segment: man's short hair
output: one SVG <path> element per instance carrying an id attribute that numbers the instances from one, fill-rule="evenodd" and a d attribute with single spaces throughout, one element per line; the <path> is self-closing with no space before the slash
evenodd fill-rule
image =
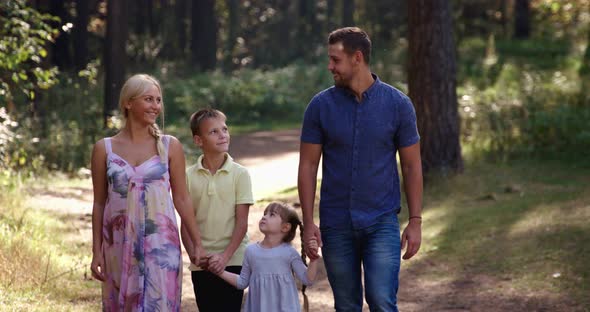
<path id="1" fill-rule="evenodd" d="M 328 40 L 328 44 L 333 45 L 333 44 L 342 43 L 345 52 L 349 55 L 351 55 L 357 51 L 361 51 L 363 55 L 364 61 L 369 65 L 371 50 L 371 41 L 367 33 L 361 29 L 357 27 L 346 27 L 344 28 L 336 29 L 329 34 Z"/>

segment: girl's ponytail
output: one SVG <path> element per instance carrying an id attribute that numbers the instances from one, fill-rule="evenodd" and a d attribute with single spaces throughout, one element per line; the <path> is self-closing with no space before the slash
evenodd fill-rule
<path id="1" fill-rule="evenodd" d="M 307 261 L 305 249 L 305 245 L 303 237 L 304 233 L 303 223 L 299 222 L 300 231 L 301 245 L 301 257 L 303 262 L 307 267 Z M 304 283 L 303 285 L 302 283 L 303 306 L 303 311 L 308 312 L 309 312 L 309 301 L 305 291 L 307 287 Z"/>

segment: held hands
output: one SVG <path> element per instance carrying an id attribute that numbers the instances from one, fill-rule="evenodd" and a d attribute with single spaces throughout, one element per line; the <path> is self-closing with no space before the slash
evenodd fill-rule
<path id="1" fill-rule="evenodd" d="M 314 223 L 304 224 L 304 233 L 303 238 L 305 246 L 305 251 L 310 260 L 314 260 L 319 258 L 318 251 L 319 246 L 322 247 L 322 243 L 320 231 L 318 227 Z M 310 244 L 311 240 L 315 240 L 318 247 L 315 249 L 310 249 L 308 245 Z"/>
<path id="2" fill-rule="evenodd" d="M 230 260 L 225 257 L 224 257 L 222 253 L 218 253 L 216 254 L 212 254 L 208 259 L 208 266 L 207 270 L 217 275 L 219 275 L 223 273 L 227 264 L 228 260 Z"/>
<path id="3" fill-rule="evenodd" d="M 401 243 L 401 247 L 402 251 L 406 246 L 407 242 L 407 248 L 402 258 L 405 260 L 407 260 L 413 257 L 419 251 L 421 243 L 421 220 L 415 219 L 410 219 L 409 223 L 404 230 L 402 234 Z"/>
<path id="4" fill-rule="evenodd" d="M 209 271 L 214 274 L 219 275 L 223 273 L 229 259 L 225 258 L 222 253 L 217 253 L 213 254 L 208 254 L 201 257 L 198 264 L 193 262 L 201 268 L 205 270 Z"/>
<path id="5" fill-rule="evenodd" d="M 201 246 L 195 248 L 191 256 L 189 253 L 189 255 L 190 261 L 194 264 L 200 267 L 207 263 L 209 255 L 207 253 Z"/>
<path id="6" fill-rule="evenodd" d="M 318 258 L 319 256 L 319 246 L 317 241 L 315 238 L 311 238 L 307 243 L 305 247 L 305 250 L 308 250 L 313 253 L 318 254 Z M 312 261 L 317 260 L 317 258 L 313 259 L 310 260 Z"/>

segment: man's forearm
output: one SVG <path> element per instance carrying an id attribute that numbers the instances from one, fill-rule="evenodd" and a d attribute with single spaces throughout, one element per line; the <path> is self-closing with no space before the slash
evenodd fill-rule
<path id="1" fill-rule="evenodd" d="M 300 165 L 298 179 L 298 190 L 300 202 L 302 208 L 303 220 L 304 224 L 307 223 L 313 223 L 313 212 L 314 208 L 315 194 L 317 186 L 317 166 L 315 169 L 309 166 Z"/>
<path id="2" fill-rule="evenodd" d="M 402 172 L 404 180 L 404 189 L 406 196 L 408 207 L 409 213 L 409 217 L 421 217 L 422 198 L 423 188 L 423 181 L 421 164 L 409 166 L 402 168 Z"/>

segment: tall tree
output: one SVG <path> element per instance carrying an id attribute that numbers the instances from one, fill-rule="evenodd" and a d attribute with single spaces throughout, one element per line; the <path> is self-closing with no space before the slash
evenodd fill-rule
<path id="1" fill-rule="evenodd" d="M 175 5 L 175 11 L 177 42 L 177 49 L 178 47 L 177 55 L 183 58 L 187 45 L 187 27 L 188 23 L 187 14 L 188 4 L 187 0 L 176 0 Z"/>
<path id="2" fill-rule="evenodd" d="M 327 31 L 326 32 L 328 33 L 334 30 L 336 26 L 335 21 L 334 23 L 335 17 L 334 15 L 335 11 L 335 0 L 327 0 L 326 5 L 326 21 L 324 25 L 325 25 Z"/>
<path id="3" fill-rule="evenodd" d="M 227 37 L 224 52 L 224 64 L 223 66 L 225 71 L 231 71 L 234 66 L 233 61 L 234 53 L 234 49 L 236 44 L 238 31 L 239 27 L 239 0 L 226 0 L 226 4 L 228 9 Z"/>
<path id="4" fill-rule="evenodd" d="M 343 0 L 342 3 L 342 26 L 344 27 L 355 26 L 354 18 L 354 14 L 355 6 L 354 0 Z"/>
<path id="5" fill-rule="evenodd" d="M 73 32 L 74 32 L 74 61 L 75 69 L 78 70 L 84 69 L 86 67 L 88 60 L 88 33 L 87 28 L 89 19 L 89 15 L 90 11 L 88 0 L 76 0 L 76 15 Z"/>
<path id="6" fill-rule="evenodd" d="M 421 148 L 424 172 L 436 170 L 458 172 L 462 170 L 463 166 L 459 136 L 460 128 L 456 90 L 456 65 L 455 46 L 453 38 L 450 1 L 444 0 L 414 0 L 408 2 L 409 42 L 409 65 L 408 72 L 409 94 L 416 108 L 418 128 L 421 136 Z"/>
<path id="7" fill-rule="evenodd" d="M 313 52 L 313 45 L 315 45 L 317 36 L 319 35 L 319 30 L 317 29 L 316 10 L 316 1 L 312 0 L 299 0 L 298 29 L 297 34 L 300 43 L 306 42 L 303 44 L 298 44 L 298 56 L 301 57 L 306 58 L 310 56 L 310 52 Z"/>
<path id="8" fill-rule="evenodd" d="M 55 27 L 59 30 L 59 34 L 55 42 L 53 47 L 52 62 L 60 68 L 62 69 L 71 67 L 72 61 L 70 50 L 70 36 L 68 23 L 72 20 L 65 6 L 67 2 L 63 1 L 50 1 L 50 14 L 59 17 L 60 22 L 55 24 Z"/>
<path id="9" fill-rule="evenodd" d="M 217 21 L 215 11 L 215 0 L 199 0 L 192 3 L 191 43 L 192 57 L 193 64 L 204 71 L 214 69 L 216 65 L 217 39 Z"/>
<path id="10" fill-rule="evenodd" d="M 104 109 L 103 113 L 105 120 L 105 126 L 107 126 L 110 118 L 115 114 L 118 108 L 118 97 L 125 78 L 125 65 L 126 61 L 125 46 L 127 39 L 128 28 L 127 25 L 127 0 L 107 0 L 107 20 L 105 44 L 104 47 L 105 85 Z"/>
<path id="11" fill-rule="evenodd" d="M 530 0 L 515 0 L 514 5 L 514 12 L 515 16 L 514 21 L 514 37 L 518 39 L 525 39 L 529 37 L 530 33 Z"/>

